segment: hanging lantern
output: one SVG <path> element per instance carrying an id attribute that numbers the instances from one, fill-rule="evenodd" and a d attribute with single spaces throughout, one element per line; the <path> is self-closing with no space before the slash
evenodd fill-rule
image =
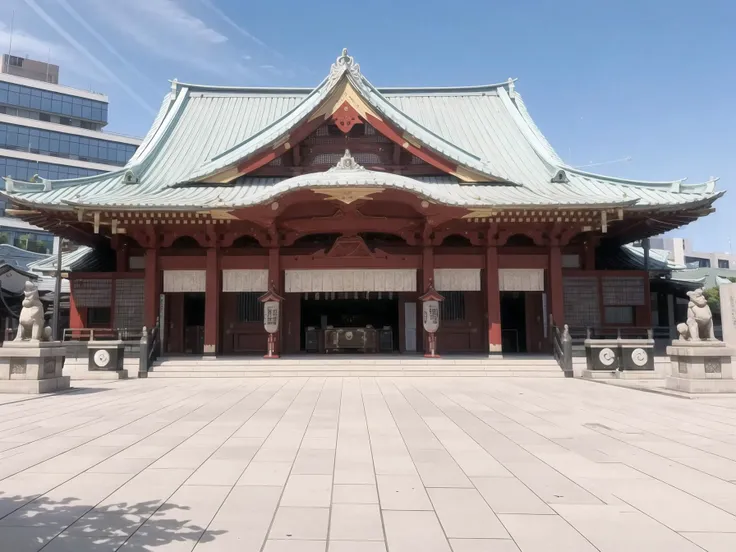
<path id="1" fill-rule="evenodd" d="M 275 292 L 272 286 L 270 290 L 258 299 L 264 304 L 263 317 L 264 327 L 268 334 L 268 351 L 264 358 L 278 358 L 278 354 L 275 353 L 275 335 L 278 331 L 280 318 L 280 304 L 284 299 Z"/>
<path id="2" fill-rule="evenodd" d="M 437 292 L 430 282 L 427 292 L 418 299 L 422 302 L 423 309 L 422 310 L 423 314 L 422 318 L 424 330 L 428 333 L 429 351 L 424 356 L 428 358 L 440 358 L 436 353 L 436 334 L 440 325 L 440 307 L 439 303 L 445 298 Z"/>

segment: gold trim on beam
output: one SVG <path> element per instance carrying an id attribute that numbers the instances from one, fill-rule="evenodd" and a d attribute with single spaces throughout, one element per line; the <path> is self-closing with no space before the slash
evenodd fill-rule
<path id="1" fill-rule="evenodd" d="M 310 189 L 315 193 L 325 195 L 327 200 L 337 200 L 347 204 L 349 204 L 359 200 L 369 200 L 374 199 L 368 196 L 382 192 L 384 188 L 372 187 L 344 187 L 340 188 L 314 188 Z"/>
<path id="2" fill-rule="evenodd" d="M 240 220 L 232 214 L 231 210 L 223 209 L 212 209 L 214 210 L 202 211 L 198 212 L 202 214 L 208 215 L 214 220 Z"/>

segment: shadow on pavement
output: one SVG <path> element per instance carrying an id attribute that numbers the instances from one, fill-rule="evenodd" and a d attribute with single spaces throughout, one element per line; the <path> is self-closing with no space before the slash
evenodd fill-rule
<path id="1" fill-rule="evenodd" d="M 120 549 L 125 552 L 147 552 L 176 542 L 191 543 L 188 550 L 198 543 L 211 541 L 226 531 L 222 530 L 205 532 L 205 528 L 192 523 L 187 516 L 188 507 L 162 501 L 148 501 L 136 503 L 119 502 L 96 507 L 71 497 L 61 500 L 53 500 L 43 497 L 3 494 L 0 489 L 0 551 L 29 550 L 89 552 L 111 552 Z"/>

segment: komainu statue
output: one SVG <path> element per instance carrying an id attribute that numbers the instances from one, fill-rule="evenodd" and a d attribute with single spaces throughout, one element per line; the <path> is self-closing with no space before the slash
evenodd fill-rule
<path id="1" fill-rule="evenodd" d="M 44 310 L 43 304 L 40 300 L 37 288 L 32 282 L 26 281 L 24 288 L 24 298 L 22 302 L 22 309 L 20 313 L 18 331 L 14 341 L 26 341 L 30 340 L 39 341 L 48 341 L 51 336 L 51 327 L 45 327 Z"/>
<path id="2" fill-rule="evenodd" d="M 686 292 L 689 298 L 687 319 L 685 323 L 678 324 L 677 329 L 681 340 L 690 341 L 715 340 L 714 329 L 711 310 L 702 289 L 695 289 L 697 290 Z"/>

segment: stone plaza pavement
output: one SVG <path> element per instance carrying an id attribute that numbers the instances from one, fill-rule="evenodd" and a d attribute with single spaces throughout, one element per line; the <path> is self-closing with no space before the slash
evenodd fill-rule
<path id="1" fill-rule="evenodd" d="M 734 552 L 736 541 L 736 398 L 685 399 L 571 379 L 473 378 L 332 378 L 137 380 L 86 386 L 74 392 L 23 400 L 5 395 L 0 402 L 0 549 L 4 552 L 166 551 L 363 552 L 586 552 L 688 551 Z"/>

